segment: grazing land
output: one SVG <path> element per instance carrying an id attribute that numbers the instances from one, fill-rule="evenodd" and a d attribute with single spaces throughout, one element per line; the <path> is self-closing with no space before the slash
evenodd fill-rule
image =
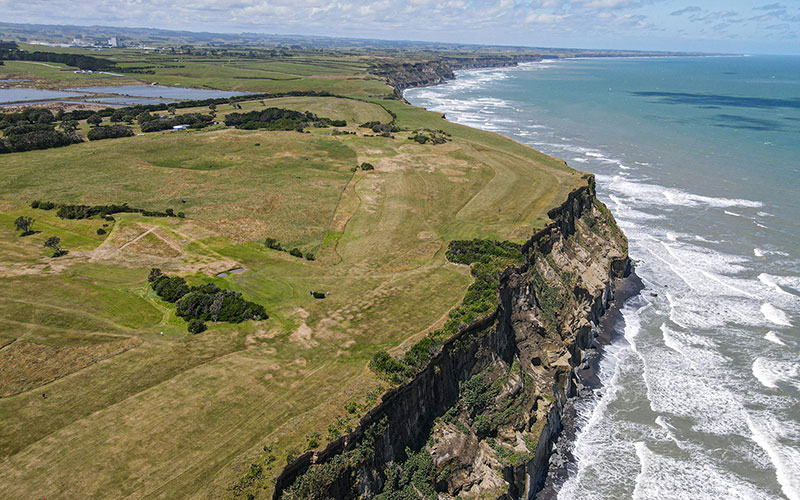
<path id="1" fill-rule="evenodd" d="M 498 135 L 448 123 L 440 115 L 404 104 L 382 80 L 369 74 L 367 56 L 300 54 L 267 58 L 156 54 L 119 48 L 104 55 L 123 67 L 157 66 L 151 74 L 93 75 L 79 85 L 139 82 L 260 92 L 327 91 L 340 97 L 301 96 L 251 100 L 216 106 L 217 124 L 199 130 L 163 131 L 138 135 L 0 156 L 0 491 L 10 498 L 230 498 L 255 458 L 274 457 L 264 473 L 276 475 L 287 459 L 351 427 L 386 386 L 366 366 L 379 348 L 398 353 L 444 322 L 471 282 L 468 266 L 450 264 L 444 256 L 450 240 L 480 237 L 521 242 L 549 221 L 546 213 L 586 180 L 563 163 Z M 206 332 L 187 334 L 185 321 L 150 289 L 147 278 L 152 266 L 183 277 L 191 284 L 215 283 L 265 307 L 271 319 L 234 324 L 209 322 Z M 284 108 L 347 121 L 347 126 L 288 131 L 241 130 L 223 126 L 225 115 L 269 108 Z M 150 217 L 133 213 L 73 220 L 30 206 L 32 200 L 88 205 L 123 203 L 146 210 L 183 212 L 185 217 Z M 0 77 L 30 79 L 43 88 L 68 88 L 73 70 L 14 61 L 0 67 Z M 449 137 L 442 145 L 408 140 L 418 129 L 443 130 Z M 395 131 L 384 137 L 358 125 L 369 122 L 394 123 Z M 20 215 L 34 217 L 33 234 L 20 236 L 13 223 Z M 56 258 L 43 242 L 57 235 L 66 254 Z M 301 253 L 301 258 L 263 245 L 266 237 Z M 176 113 L 209 113 L 206 106 L 180 109 Z M 85 135 L 91 126 L 82 119 L 77 130 Z M 313 298 L 312 291 L 324 291 L 325 299 Z M 355 169 L 364 162 L 375 169 Z"/>

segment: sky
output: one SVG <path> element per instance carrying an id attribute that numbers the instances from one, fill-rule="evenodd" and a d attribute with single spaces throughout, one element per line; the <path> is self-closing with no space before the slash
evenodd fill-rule
<path id="1" fill-rule="evenodd" d="M 778 54 L 800 54 L 800 0 L 383 0 L 0 0 L 0 11 L 4 22 L 142 27 L 230 33 L 250 32 L 486 44 L 561 47 Z"/>

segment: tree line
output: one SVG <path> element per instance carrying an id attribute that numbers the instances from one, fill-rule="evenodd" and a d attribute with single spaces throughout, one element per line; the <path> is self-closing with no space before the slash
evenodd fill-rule
<path id="1" fill-rule="evenodd" d="M 30 205 L 32 208 L 46 210 L 50 210 L 58 207 L 57 216 L 63 219 L 84 219 L 96 216 L 104 217 L 119 213 L 138 213 L 145 216 L 156 217 L 177 217 L 181 218 L 185 217 L 183 212 L 175 213 L 173 209 L 169 208 L 162 212 L 131 207 L 126 203 L 121 204 L 99 205 L 85 205 L 65 204 L 57 205 L 52 202 L 37 200 L 33 200 Z"/>
<path id="2" fill-rule="evenodd" d="M 31 52 L 21 50 L 16 47 L 0 48 L 0 60 L 19 61 L 33 61 L 42 62 L 61 63 L 71 67 L 76 67 L 82 70 L 88 70 L 97 71 L 114 69 L 116 65 L 114 61 L 81 54 L 60 53 L 39 51 Z"/>
<path id="3" fill-rule="evenodd" d="M 21 112 L 0 114 L 0 130 L 4 134 L 0 141 L 0 154 L 54 148 L 82 142 L 81 137 L 76 133 L 74 128 L 64 127 L 60 130 L 56 130 L 55 117 L 48 109 L 30 108 Z"/>

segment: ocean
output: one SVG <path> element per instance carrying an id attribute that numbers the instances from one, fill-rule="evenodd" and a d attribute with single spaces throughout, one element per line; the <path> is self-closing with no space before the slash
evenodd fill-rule
<path id="1" fill-rule="evenodd" d="M 457 79 L 442 85 L 405 91 L 408 102 L 445 114 L 452 121 L 504 134 L 596 175 L 598 196 L 609 206 L 629 239 L 630 253 L 646 289 L 626 302 L 617 321 L 619 334 L 606 349 L 598 372 L 603 385 L 577 404 L 579 429 L 571 447 L 575 460 L 558 492 L 558 499 L 800 499 L 800 57 L 755 56 L 749 57 L 576 59 L 524 64 L 518 67 L 457 72 Z"/>

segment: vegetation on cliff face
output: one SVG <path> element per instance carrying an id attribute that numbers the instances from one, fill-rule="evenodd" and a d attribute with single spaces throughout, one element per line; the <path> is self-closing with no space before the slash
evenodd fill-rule
<path id="1" fill-rule="evenodd" d="M 560 219 L 529 244 L 526 265 L 509 269 L 504 276 L 503 302 L 510 307 L 495 324 L 467 334 L 447 346 L 448 352 L 420 375 L 392 395 L 395 406 L 417 405 L 418 418 L 431 418 L 420 406 L 426 403 L 418 397 L 421 389 L 439 395 L 455 378 L 465 377 L 465 359 L 475 359 L 470 376 L 460 381 L 457 401 L 421 431 L 427 433 L 412 439 L 428 441 L 419 449 L 408 449 L 388 463 L 371 464 L 358 475 L 359 489 L 376 487 L 384 499 L 468 498 L 496 498 L 504 494 L 519 495 L 532 485 L 532 475 L 547 463 L 547 450 L 539 445 L 541 440 L 550 441 L 558 425 L 559 406 L 572 391 L 572 368 L 581 357 L 578 353 L 592 344 L 592 324 L 602 312 L 597 301 L 605 296 L 610 272 L 622 272 L 619 264 L 625 261 L 625 239 L 611 217 L 595 203 L 593 190 L 583 190 L 563 206 Z M 520 248 L 506 242 L 469 240 L 454 242 L 447 251 L 449 261 L 469 263 L 474 267 L 505 258 L 515 262 Z M 384 353 L 383 361 L 407 370 L 406 357 L 394 358 Z M 515 343 L 510 352 L 504 341 Z M 401 430 L 386 436 L 404 436 Z M 531 473 L 530 464 L 538 468 Z M 392 412 L 391 406 L 381 411 Z"/>
<path id="2" fill-rule="evenodd" d="M 327 491 L 327 487 L 335 481 L 345 476 L 346 483 L 348 475 L 350 488 L 355 488 L 356 481 L 354 476 L 360 466 L 373 458 L 375 443 L 385 434 L 387 425 L 385 419 L 368 428 L 352 450 L 336 455 L 333 459 L 318 466 L 311 468 L 304 474 L 288 489 L 283 493 L 282 500 L 328 500 L 330 496 Z"/>
<path id="3" fill-rule="evenodd" d="M 369 366 L 379 375 L 393 383 L 400 383 L 407 380 L 419 371 L 439 349 L 442 342 L 470 323 L 494 311 L 498 303 L 499 275 L 500 271 L 512 264 L 520 263 L 522 259 L 519 245 L 511 242 L 480 239 L 458 240 L 450 242 L 446 256 L 451 262 L 469 265 L 474 281 L 468 288 L 461 305 L 450 311 L 449 316 L 443 327 L 432 332 L 411 347 L 402 357 L 392 357 L 387 351 L 380 351 L 373 356 Z"/>

